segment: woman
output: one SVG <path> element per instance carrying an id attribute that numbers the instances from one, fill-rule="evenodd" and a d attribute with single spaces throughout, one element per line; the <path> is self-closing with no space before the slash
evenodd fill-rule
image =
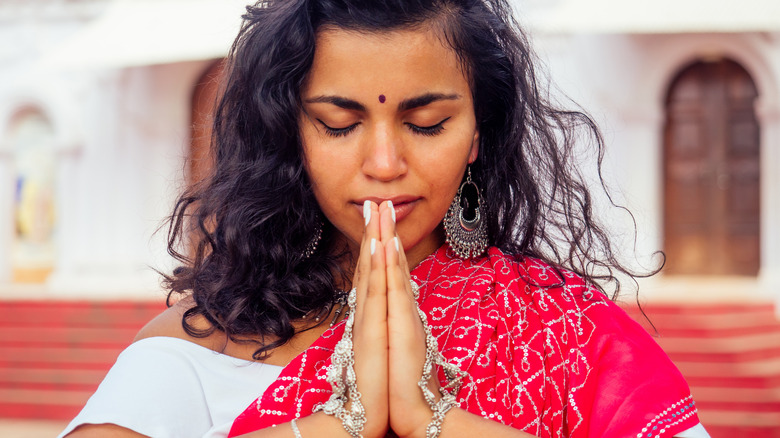
<path id="1" fill-rule="evenodd" d="M 293 0 L 263 2 L 251 8 L 231 54 L 225 89 L 214 124 L 215 174 L 182 197 L 173 215 L 169 248 L 184 265 L 167 278 L 172 293 L 184 297 L 143 329 L 64 436 L 225 436 L 270 437 L 356 436 L 550 436 L 592 437 L 655 436 L 705 437 L 684 379 L 650 337 L 607 298 L 601 286 L 617 280 L 613 273 L 632 274 L 613 257 L 608 237 L 590 213 L 590 197 L 572 159 L 575 133 L 581 126 L 602 145 L 596 128 L 584 114 L 554 109 L 539 91 L 528 45 L 512 19 L 509 6 L 501 0 L 436 0 L 369 2 L 353 0 Z M 192 261 L 174 250 L 185 235 L 196 240 Z"/>

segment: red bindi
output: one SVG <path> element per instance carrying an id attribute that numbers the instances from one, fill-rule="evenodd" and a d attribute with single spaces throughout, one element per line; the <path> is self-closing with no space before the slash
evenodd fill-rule
<path id="1" fill-rule="evenodd" d="M 379 94 L 379 102 L 381 103 L 385 103 L 386 99 L 385 95 L 381 94 L 380 96 Z"/>

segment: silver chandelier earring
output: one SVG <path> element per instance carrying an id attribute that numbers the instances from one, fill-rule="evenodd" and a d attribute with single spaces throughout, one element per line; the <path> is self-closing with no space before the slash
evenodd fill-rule
<path id="1" fill-rule="evenodd" d="M 461 185 L 443 221 L 447 242 L 461 260 L 479 256 L 484 253 L 488 245 L 487 233 L 486 208 L 485 202 L 477 185 L 472 181 L 471 172 L 469 166 L 466 180 Z"/>

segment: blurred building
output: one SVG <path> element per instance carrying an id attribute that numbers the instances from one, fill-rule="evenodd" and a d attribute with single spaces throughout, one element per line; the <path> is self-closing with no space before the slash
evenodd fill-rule
<path id="1" fill-rule="evenodd" d="M 661 247 L 669 258 L 662 274 L 647 289 L 648 295 L 681 300 L 776 300 L 780 291 L 780 161 L 780 102 L 778 92 L 780 73 L 780 3 L 767 0 L 732 1 L 666 0 L 644 3 L 609 0 L 564 0 L 538 3 L 530 12 L 529 22 L 553 78 L 562 91 L 596 116 L 603 129 L 608 147 L 605 170 L 637 217 L 640 235 L 638 254 L 648 254 Z"/>
<path id="2" fill-rule="evenodd" d="M 52 405 L 52 417 L 69 417 L 141 323 L 163 308 L 158 273 L 173 267 L 165 248 L 165 228 L 155 234 L 171 210 L 176 194 L 199 175 L 207 138 L 209 116 L 221 64 L 240 25 L 245 0 L 0 0 L 0 313 L 0 357 L 18 357 L 0 362 L 0 407 L 28 418 L 35 409 L 19 408 L 45 396 L 73 400 L 65 407 Z M 780 428 L 780 399 L 776 390 L 780 375 L 780 331 L 773 313 L 780 296 L 780 4 L 774 0 L 657 0 L 649 3 L 620 0 L 515 0 L 521 23 L 526 25 L 555 86 L 550 93 L 565 104 L 569 97 L 593 115 L 603 129 L 607 146 L 603 172 L 618 201 L 633 210 L 638 229 L 635 253 L 646 267 L 654 263 L 647 255 L 662 248 L 669 258 L 662 274 L 642 283 L 642 299 L 659 308 L 659 327 L 685 320 L 678 337 L 664 348 L 678 350 L 680 361 L 691 364 L 689 379 L 709 401 L 710 421 L 741 411 L 734 424 L 759 424 L 756 435 L 737 435 L 725 428 L 722 436 L 769 436 Z M 625 234 L 627 248 L 633 247 L 632 219 L 602 202 L 615 231 Z M 704 337 L 734 341 L 737 350 L 699 351 L 699 356 L 684 356 Z M 50 325 L 84 328 L 79 336 L 31 330 L 31 324 Z M 732 388 L 725 393 L 752 400 L 740 405 L 723 404 L 713 388 Z M 752 362 L 729 369 L 720 353 Z M 91 368 L 92 373 L 61 372 L 63 362 L 73 369 Z M 735 375 L 734 379 L 707 374 L 706 367 Z M 88 348 L 93 356 L 68 353 L 74 348 Z M 48 349 L 38 360 L 28 348 Z M 764 392 L 738 392 L 751 385 Z M 111 353 L 96 352 L 108 344 Z"/>
<path id="3" fill-rule="evenodd" d="M 159 297 L 158 275 L 152 270 L 171 268 L 165 249 L 165 230 L 155 234 L 170 210 L 174 197 L 190 176 L 186 160 L 190 154 L 194 94 L 209 67 L 225 55 L 239 27 L 245 1 L 182 0 L 178 1 L 131 0 L 110 2 L 105 0 L 51 1 L 0 1 L 0 55 L 2 59 L 0 96 L 0 176 L 4 188 L 0 193 L 0 241 L 0 289 L 15 296 L 39 297 Z"/>

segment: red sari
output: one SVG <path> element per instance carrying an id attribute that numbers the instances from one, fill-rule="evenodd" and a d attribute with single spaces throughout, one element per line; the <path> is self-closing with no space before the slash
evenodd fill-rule
<path id="1" fill-rule="evenodd" d="M 622 310 L 571 272 L 563 271 L 563 280 L 553 267 L 537 259 L 508 256 L 491 247 L 485 257 L 464 261 L 456 258 L 446 244 L 412 270 L 412 277 L 420 286 L 419 305 L 425 313 L 443 356 L 467 373 L 458 396 L 461 408 L 539 437 L 670 437 L 699 423 L 695 406 L 684 378 L 652 338 Z M 325 378 L 331 352 L 343 332 L 343 322 L 329 329 L 309 348 L 292 361 L 269 388 L 236 419 L 230 433 L 232 437 L 309 415 L 317 404 L 324 403 L 332 392 Z"/>

